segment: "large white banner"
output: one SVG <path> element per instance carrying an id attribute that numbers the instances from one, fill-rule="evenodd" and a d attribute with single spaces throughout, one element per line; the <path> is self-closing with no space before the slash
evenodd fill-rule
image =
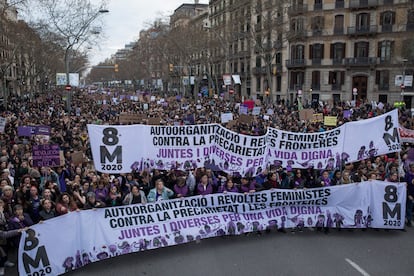
<path id="1" fill-rule="evenodd" d="M 406 188 L 404 183 L 391 183 L 375 181 L 323 188 L 299 190 L 272 190 L 248 194 L 232 193 L 193 197 L 175 200 L 75 212 L 35 225 L 22 234 L 19 250 L 19 275 L 58 275 L 81 267 L 90 263 L 124 254 L 180 244 L 211 237 L 227 235 L 238 235 L 249 232 L 270 229 L 317 227 L 344 228 L 373 228 L 400 229 L 404 228 Z"/>
<path id="2" fill-rule="evenodd" d="M 267 166 L 271 164 L 276 164 L 284 167 L 330 169 L 339 168 L 343 162 L 354 162 L 359 160 L 400 150 L 400 141 L 398 129 L 398 112 L 395 110 L 384 115 L 366 120 L 348 123 L 340 127 L 325 132 L 311 133 L 296 133 L 284 131 L 269 127 L 265 136 L 247 136 L 234 132 L 216 124 L 181 126 L 150 126 L 146 125 L 114 126 L 88 125 L 92 151 L 95 166 L 98 171 L 110 173 L 126 173 L 134 169 L 175 169 L 184 170 L 199 167 L 205 167 L 230 173 L 253 176 L 259 173 Z"/>

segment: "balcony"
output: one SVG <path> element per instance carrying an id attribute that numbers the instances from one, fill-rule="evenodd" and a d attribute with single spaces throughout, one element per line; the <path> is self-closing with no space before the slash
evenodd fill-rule
<path id="1" fill-rule="evenodd" d="M 387 25 L 382 25 L 381 32 L 392 32 L 393 30 L 393 25 L 389 24 Z"/>
<path id="2" fill-rule="evenodd" d="M 314 6 L 314 11 L 318 10 L 322 10 L 323 8 L 323 4 L 321 3 L 315 3 Z"/>
<path id="3" fill-rule="evenodd" d="M 314 83 L 310 85 L 312 86 L 311 87 L 313 91 L 320 91 L 320 83 Z"/>
<path id="4" fill-rule="evenodd" d="M 310 61 L 312 61 L 312 65 L 321 65 L 322 58 L 321 60 L 321 58 L 314 58 Z"/>
<path id="5" fill-rule="evenodd" d="M 292 5 L 292 6 L 288 8 L 288 14 L 291 16 L 302 14 L 308 11 L 308 6 L 305 4 L 295 4 L 297 5 Z"/>
<path id="6" fill-rule="evenodd" d="M 344 32 L 344 28 L 342 27 L 335 27 L 333 31 L 334 35 L 342 35 L 346 34 Z"/>
<path id="7" fill-rule="evenodd" d="M 321 29 L 313 29 L 312 32 L 313 36 L 321 36 L 323 32 L 323 30 Z"/>
<path id="8" fill-rule="evenodd" d="M 381 58 L 377 58 L 379 59 L 379 63 L 382 64 L 390 64 L 391 62 L 391 57 L 379 57 Z"/>
<path id="9" fill-rule="evenodd" d="M 335 9 L 337 9 L 344 8 L 345 4 L 344 6 L 344 1 L 336 1 L 335 4 Z"/>
<path id="10" fill-rule="evenodd" d="M 389 84 L 387 83 L 383 83 L 378 85 L 378 89 L 381 91 L 388 91 L 389 89 Z"/>
<path id="11" fill-rule="evenodd" d="M 262 75 L 267 74 L 267 67 L 265 66 L 261 66 L 263 67 L 254 67 L 253 70 L 253 74 L 256 75 Z"/>
<path id="12" fill-rule="evenodd" d="M 342 85 L 337 83 L 331 85 L 331 90 L 334 91 L 340 91 L 342 87 Z"/>
<path id="13" fill-rule="evenodd" d="M 290 32 L 289 32 L 287 36 L 288 36 L 288 40 L 302 40 L 306 38 L 306 31 L 304 30 L 294 30 Z"/>
<path id="14" fill-rule="evenodd" d="M 290 68 L 305 67 L 306 63 L 305 64 L 305 59 L 289 59 L 291 60 L 286 60 L 286 67 Z"/>
<path id="15" fill-rule="evenodd" d="M 414 31 L 414 23 L 408 23 L 406 26 L 406 31 Z"/>
<path id="16" fill-rule="evenodd" d="M 348 66 L 370 66 L 377 65 L 378 63 L 378 58 L 374 57 L 357 57 L 353 58 L 346 58 L 345 61 L 345 65 Z"/>
<path id="17" fill-rule="evenodd" d="M 349 8 L 354 9 L 359 9 L 374 8 L 378 6 L 378 0 L 351 0 L 349 4 Z"/>
<path id="18" fill-rule="evenodd" d="M 344 59 L 342 58 L 333 58 L 332 60 L 332 64 L 335 65 L 343 65 L 344 61 Z"/>
<path id="19" fill-rule="evenodd" d="M 378 29 L 377 25 L 371 25 L 369 26 L 364 26 L 348 27 L 347 31 L 348 35 L 372 35 L 377 33 Z"/>

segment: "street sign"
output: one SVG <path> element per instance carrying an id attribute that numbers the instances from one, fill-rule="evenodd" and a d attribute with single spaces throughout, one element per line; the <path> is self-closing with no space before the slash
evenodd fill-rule
<path id="1" fill-rule="evenodd" d="M 66 85 L 65 88 L 66 91 L 71 91 L 72 88 L 71 85 Z"/>
<path id="2" fill-rule="evenodd" d="M 302 90 L 298 90 L 298 95 L 301 96 L 302 94 Z"/>
<path id="3" fill-rule="evenodd" d="M 354 96 L 358 95 L 358 89 L 357 88 L 353 88 L 353 90 L 352 91 Z"/>

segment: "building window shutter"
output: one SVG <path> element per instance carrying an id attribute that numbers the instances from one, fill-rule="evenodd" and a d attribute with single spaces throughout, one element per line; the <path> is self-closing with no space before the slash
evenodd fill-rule
<path id="1" fill-rule="evenodd" d="M 330 71 L 329 73 L 328 84 L 332 84 L 333 83 L 334 73 L 335 72 Z"/>
<path id="2" fill-rule="evenodd" d="M 313 45 L 309 45 L 309 59 L 313 59 Z"/>

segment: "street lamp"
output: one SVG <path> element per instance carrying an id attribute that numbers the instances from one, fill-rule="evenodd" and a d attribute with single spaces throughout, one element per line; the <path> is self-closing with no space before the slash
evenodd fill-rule
<path id="1" fill-rule="evenodd" d="M 353 88 L 352 93 L 353 91 L 353 98 L 356 106 L 356 97 L 358 94 L 358 89 L 357 88 Z"/>

